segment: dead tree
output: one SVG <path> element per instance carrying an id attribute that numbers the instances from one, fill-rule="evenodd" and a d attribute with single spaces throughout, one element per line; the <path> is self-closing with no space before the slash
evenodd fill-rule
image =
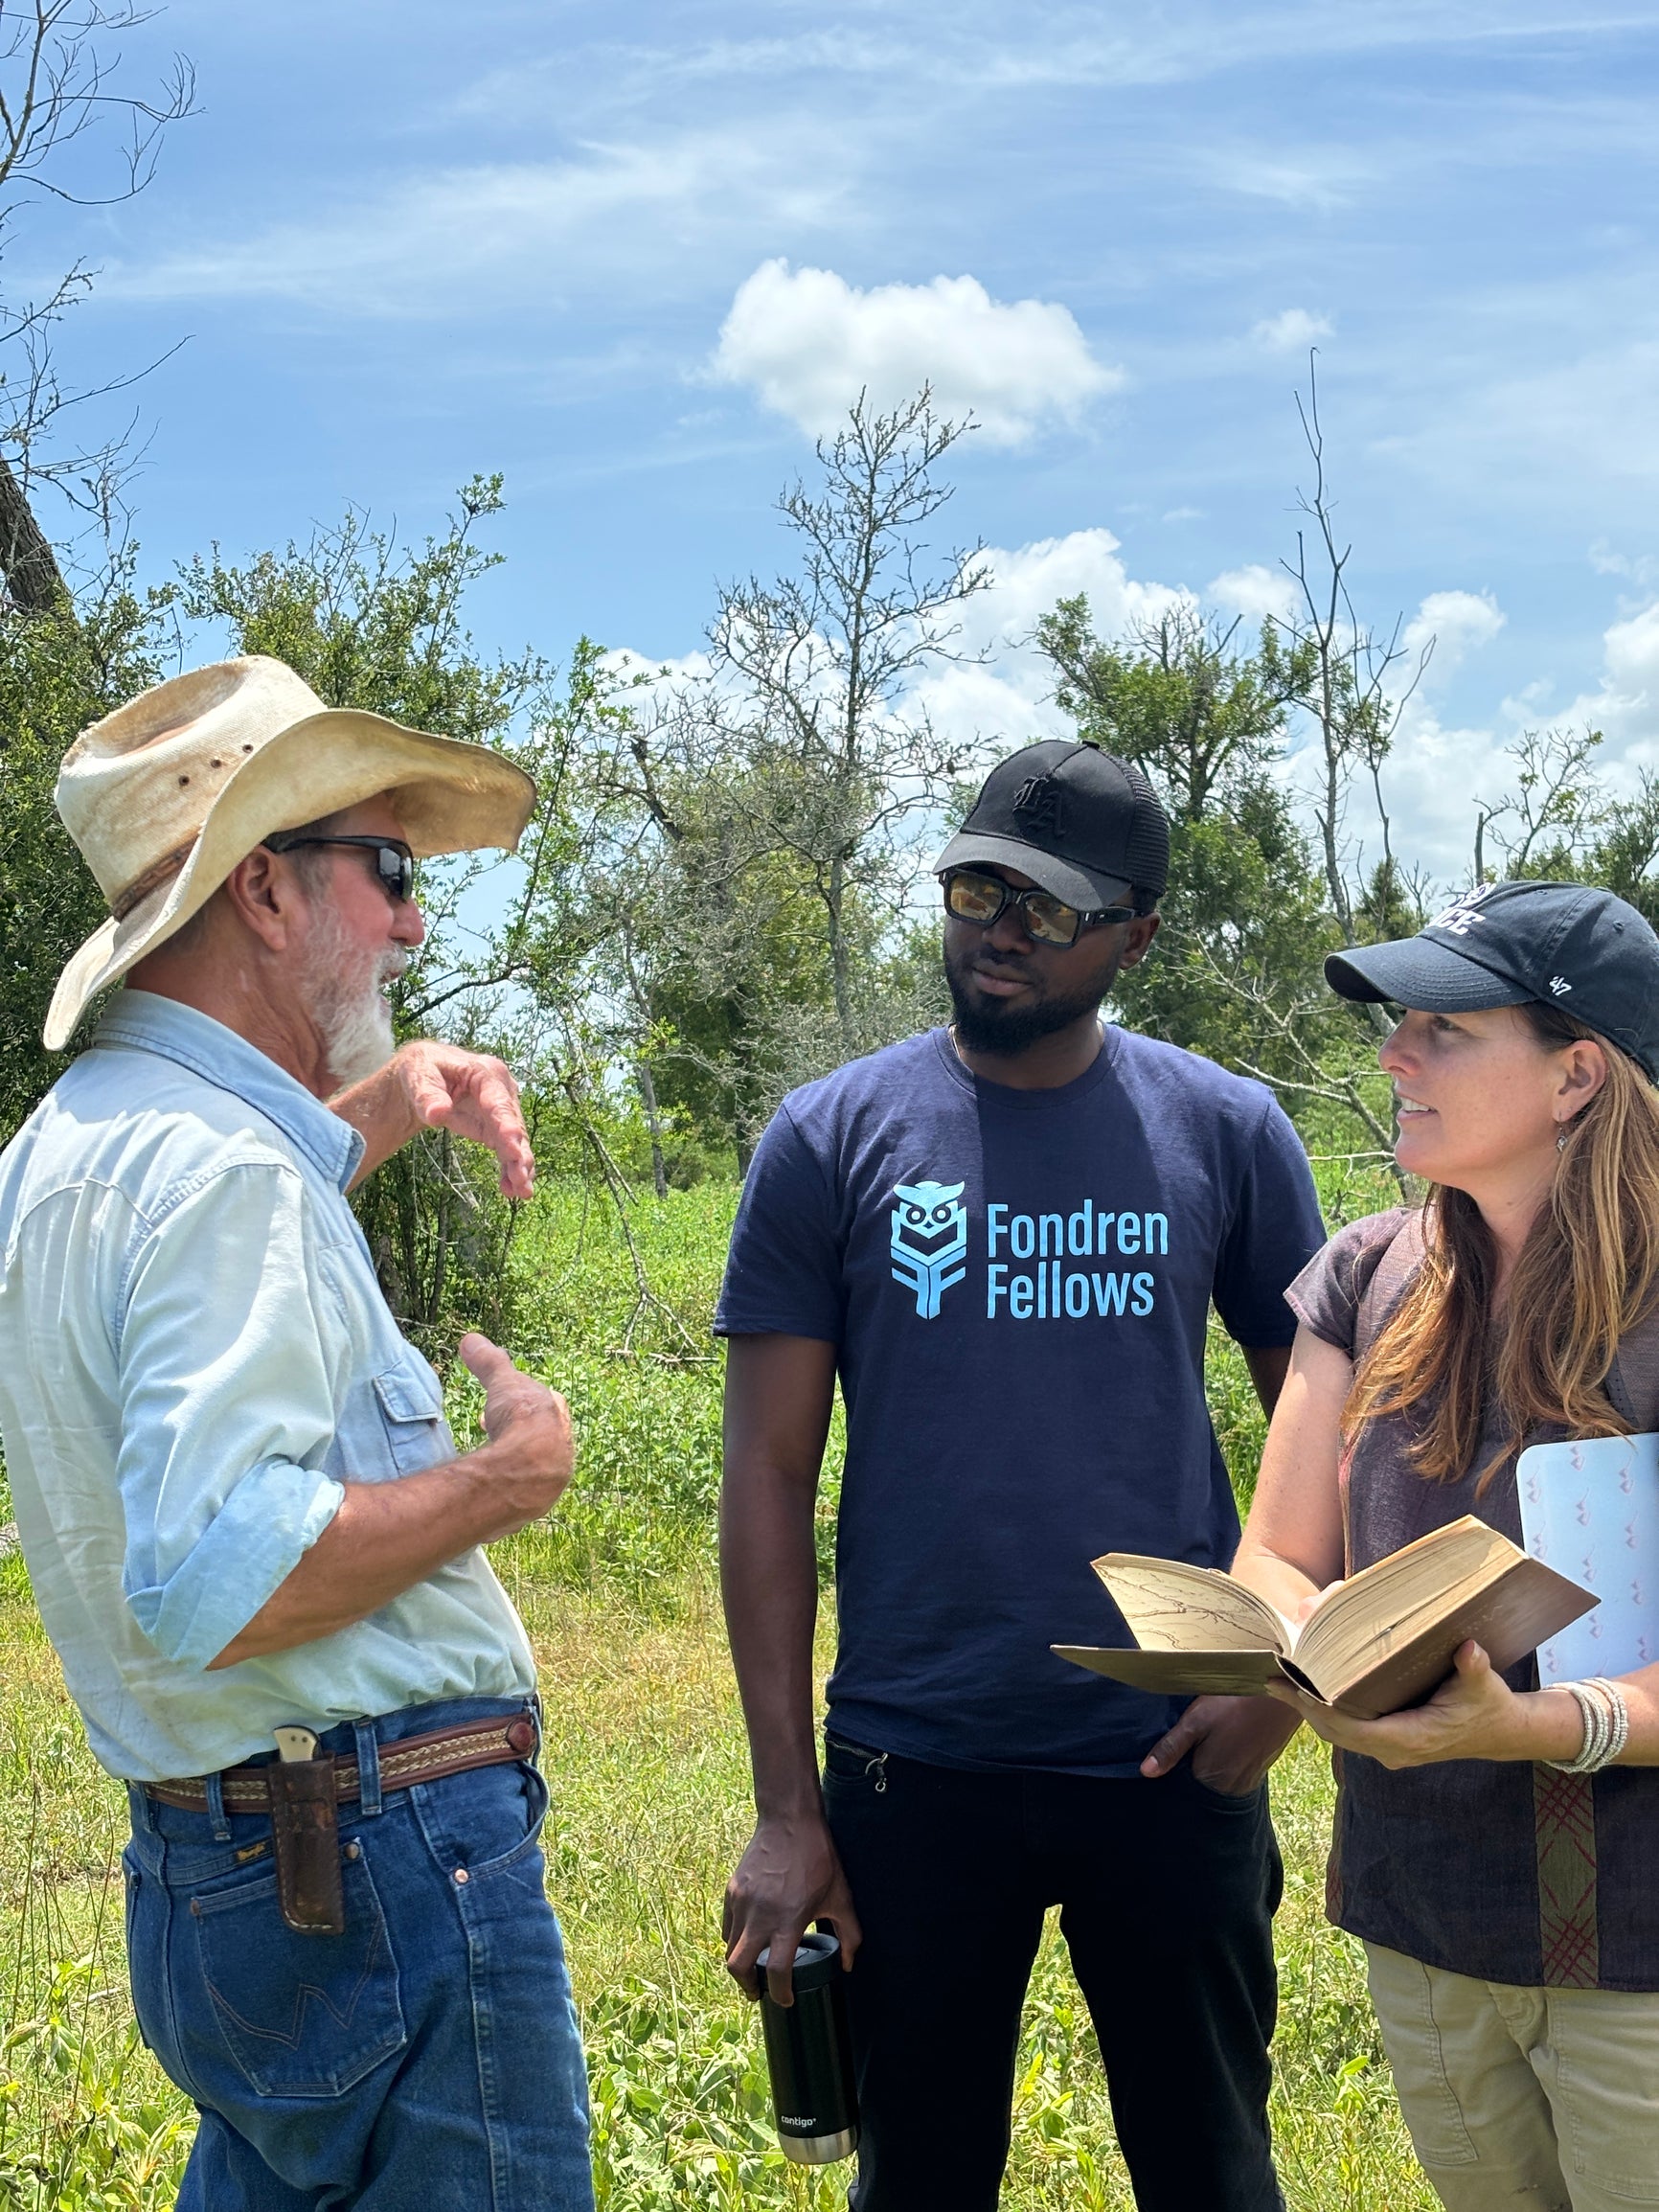
<path id="1" fill-rule="evenodd" d="M 1431 638 L 1412 660 L 1402 641 L 1399 617 L 1385 636 L 1360 623 L 1352 603 L 1347 574 L 1352 547 L 1339 536 L 1328 472 L 1316 381 L 1316 354 L 1310 352 L 1308 398 L 1296 404 L 1312 464 L 1312 487 L 1299 495 L 1298 506 L 1310 527 L 1298 530 L 1296 559 L 1283 564 L 1297 585 L 1298 604 L 1284 627 L 1293 648 L 1306 655 L 1312 667 L 1299 702 L 1311 719 L 1319 739 L 1318 785 L 1312 801 L 1330 908 L 1348 945 L 1358 943 L 1355 891 L 1348 871 L 1347 810 L 1353 784 L 1361 775 L 1370 786 L 1382 848 L 1376 879 L 1386 893 L 1398 876 L 1381 772 L 1403 710 L 1425 672 L 1434 648 Z M 1373 1022 L 1386 1028 L 1386 1017 L 1375 1008 Z"/>
<path id="2" fill-rule="evenodd" d="M 39 199 L 103 207 L 132 198 L 149 184 L 164 132 L 194 109 L 194 80 L 190 62 L 175 55 L 153 97 L 127 91 L 118 82 L 125 35 L 149 22 L 151 11 L 127 0 L 0 0 L 0 262 L 22 210 Z M 70 597 L 57 555 L 36 514 L 38 488 L 49 484 L 108 538 L 118 536 L 122 480 L 129 461 L 130 425 L 110 438 L 63 439 L 65 413 L 132 385 L 148 368 L 90 387 L 65 386 L 57 373 L 53 352 L 55 327 L 91 291 L 95 272 L 78 260 L 37 297 L 21 298 L 0 283 L 0 568 L 12 607 L 29 616 L 67 607 Z M 80 138 L 114 122 L 120 141 L 102 183 L 71 181 L 65 156 Z"/>

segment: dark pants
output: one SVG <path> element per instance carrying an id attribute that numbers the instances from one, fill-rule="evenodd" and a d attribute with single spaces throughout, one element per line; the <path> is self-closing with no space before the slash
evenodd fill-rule
<path id="1" fill-rule="evenodd" d="M 1161 1780 L 1109 1779 L 1034 1771 L 970 1773 L 855 1749 L 830 1738 L 824 1775 L 829 1820 L 863 1929 L 863 1947 L 847 1983 L 862 2114 L 856 2212 L 993 2212 L 1010 2142 L 1011 2092 L 1021 2009 L 1047 1906 L 1055 1904 L 1099 2039 L 1118 2137 L 1142 2212 L 1278 2212 L 1266 2112 L 1277 1991 L 1270 1928 L 1283 1876 L 1263 1788 L 1248 1798 L 1222 1797 L 1195 1781 L 1186 1766 Z"/>

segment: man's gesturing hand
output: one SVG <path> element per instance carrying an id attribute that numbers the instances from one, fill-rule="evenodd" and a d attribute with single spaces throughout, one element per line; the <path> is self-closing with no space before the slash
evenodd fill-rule
<path id="1" fill-rule="evenodd" d="M 568 1486 L 574 1467 L 574 1442 L 568 1406 L 560 1395 L 516 1367 L 508 1354 L 480 1333 L 464 1335 L 458 1348 L 461 1358 L 485 1390 L 484 1425 L 489 1438 L 490 1455 L 498 1464 L 503 1510 L 511 1516 L 500 1533 L 506 1534 L 547 1513 Z"/>
<path id="2" fill-rule="evenodd" d="M 452 1461 L 392 1481 L 345 1479 L 344 1498 L 330 1524 L 245 1627 L 210 1663 L 216 1669 L 308 1644 L 357 1622 L 476 1546 L 511 1534 L 550 1511 L 571 1479 L 574 1450 L 569 1414 L 562 1397 L 516 1368 L 508 1355 L 479 1334 L 470 1334 L 460 1342 L 461 1358 L 485 1388 L 488 1444 Z"/>
<path id="3" fill-rule="evenodd" d="M 500 1189 L 510 1198 L 528 1198 L 534 1185 L 534 1158 L 520 1106 L 517 1082 L 502 1060 L 432 1040 L 420 1040 L 403 1047 L 397 1057 L 412 1109 L 423 1126 L 443 1127 L 494 1152 L 500 1164 Z"/>
<path id="4" fill-rule="evenodd" d="M 829 1921 L 839 1940 L 843 1966 L 850 1968 L 862 1937 L 851 1895 L 826 1822 L 817 1814 L 797 1819 L 762 1818 L 726 1890 L 722 1915 L 727 1969 L 750 1995 L 757 1995 L 756 1965 L 760 1952 L 769 1947 L 768 1992 L 784 2007 L 792 2004 L 792 1961 L 803 1933 L 815 1920 Z"/>
<path id="5" fill-rule="evenodd" d="M 421 1129 L 439 1127 L 493 1151 L 499 1162 L 501 1194 L 511 1198 L 528 1198 L 534 1188 L 535 1161 L 519 1104 L 518 1085 L 503 1060 L 433 1039 L 420 1039 L 402 1045 L 382 1069 L 331 1099 L 330 1107 L 358 1129 L 365 1141 L 365 1155 L 356 1179 L 360 1180 Z"/>

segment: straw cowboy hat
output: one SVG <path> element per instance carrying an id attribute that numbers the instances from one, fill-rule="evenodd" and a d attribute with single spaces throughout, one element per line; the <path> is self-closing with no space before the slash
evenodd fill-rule
<path id="1" fill-rule="evenodd" d="M 43 1031 L 48 1049 L 62 1050 L 93 996 L 180 928 L 266 835 L 304 825 L 384 792 L 393 799 L 412 852 L 425 857 L 490 845 L 513 850 L 534 806 L 535 785 L 520 769 L 485 748 L 418 732 L 372 712 L 328 708 L 294 671 L 272 657 L 251 656 L 212 665 L 162 683 L 83 731 L 64 758 L 56 791 L 57 809 L 102 891 L 111 915 L 70 959 L 56 988 Z"/>

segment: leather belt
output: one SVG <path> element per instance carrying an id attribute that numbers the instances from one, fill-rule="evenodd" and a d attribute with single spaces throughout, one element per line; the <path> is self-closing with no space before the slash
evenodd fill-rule
<path id="1" fill-rule="evenodd" d="M 379 1787 L 385 1790 L 439 1780 L 456 1773 L 530 1756 L 537 1748 L 538 1733 L 534 1721 L 523 1714 L 495 1716 L 390 1742 L 378 1747 Z M 268 1777 L 272 1762 L 227 1768 L 220 1777 L 222 1798 L 227 1811 L 263 1813 L 272 1809 Z M 148 1797 L 181 1810 L 206 1812 L 207 1787 L 205 1778 L 180 1778 L 144 1785 Z M 359 1797 L 358 1765 L 354 1756 L 336 1755 L 331 1759 L 335 1803 Z"/>

